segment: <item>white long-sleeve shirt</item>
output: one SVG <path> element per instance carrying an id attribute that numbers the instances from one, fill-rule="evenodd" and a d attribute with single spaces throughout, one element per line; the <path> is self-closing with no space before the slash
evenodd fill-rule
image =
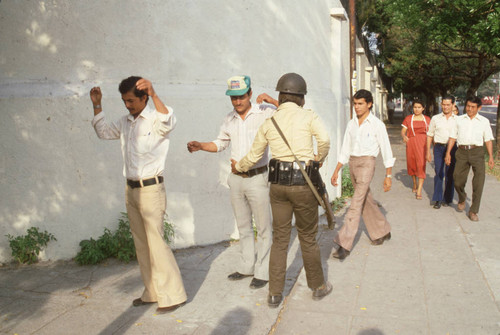
<path id="1" fill-rule="evenodd" d="M 93 117 L 92 124 L 99 138 L 111 140 L 116 139 L 120 139 L 122 152 L 124 163 L 123 175 L 128 179 L 134 180 L 145 179 L 162 175 L 164 170 L 167 155 L 169 147 L 169 134 L 175 128 L 176 121 L 172 108 L 167 106 L 169 113 L 164 115 L 148 105 L 135 120 L 131 114 L 125 115 L 114 122 L 108 123 L 103 111 Z"/>
<path id="2" fill-rule="evenodd" d="M 221 126 L 217 139 L 213 141 L 217 147 L 218 152 L 226 149 L 231 142 L 231 158 L 238 161 L 246 155 L 250 150 L 254 141 L 256 133 L 265 120 L 271 117 L 276 110 L 268 105 L 252 104 L 244 120 L 234 110 L 226 116 Z M 267 148 L 265 153 L 261 159 L 255 164 L 253 168 L 256 168 L 267 165 L 269 160 L 269 151 Z"/>
<path id="3" fill-rule="evenodd" d="M 360 126 L 356 114 L 348 123 L 344 137 L 341 151 L 339 157 L 339 163 L 344 164 L 348 163 L 350 155 L 358 157 L 365 156 L 370 156 L 377 157 L 381 151 L 385 167 L 388 168 L 393 166 L 396 159 L 393 156 L 389 139 L 385 124 L 372 114 L 370 113 Z"/>

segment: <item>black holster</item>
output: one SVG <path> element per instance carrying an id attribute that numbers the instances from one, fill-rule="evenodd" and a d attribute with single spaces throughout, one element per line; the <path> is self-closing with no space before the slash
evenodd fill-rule
<path id="1" fill-rule="evenodd" d="M 306 185 L 306 181 L 297 163 L 281 161 L 277 159 L 271 159 L 269 163 L 269 174 L 268 181 L 273 184 L 277 184 L 290 186 L 295 185 Z M 319 169 L 320 162 L 314 161 L 309 161 L 308 164 L 301 162 L 300 163 L 315 186 L 317 186 L 320 180 Z"/>

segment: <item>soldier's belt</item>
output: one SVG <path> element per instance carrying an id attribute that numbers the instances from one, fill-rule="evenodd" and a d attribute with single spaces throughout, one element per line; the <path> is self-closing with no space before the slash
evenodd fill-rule
<path id="1" fill-rule="evenodd" d="M 293 185 L 306 185 L 307 182 L 301 172 L 300 168 L 296 162 L 290 162 L 282 161 L 275 159 L 271 159 L 269 163 L 269 182 L 276 184 L 292 186 Z M 311 161 L 307 164 L 302 161 L 300 163 L 315 186 L 318 184 L 319 168 L 319 162 Z"/>

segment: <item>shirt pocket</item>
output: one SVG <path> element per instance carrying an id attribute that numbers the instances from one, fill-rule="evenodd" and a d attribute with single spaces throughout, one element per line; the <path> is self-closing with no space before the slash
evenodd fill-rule
<path id="1" fill-rule="evenodd" d="M 152 147 L 152 143 L 154 136 L 154 134 L 151 128 L 152 127 L 138 127 L 137 131 L 136 131 L 134 139 L 135 141 L 134 145 L 135 149 L 138 154 L 144 154 L 150 152 Z"/>
<path id="2" fill-rule="evenodd" d="M 374 142 L 376 142 L 376 137 L 374 132 L 368 131 L 368 132 L 361 134 L 359 141 L 360 145 L 360 149 L 364 152 L 369 151 L 371 151 L 371 147 L 372 147 Z"/>

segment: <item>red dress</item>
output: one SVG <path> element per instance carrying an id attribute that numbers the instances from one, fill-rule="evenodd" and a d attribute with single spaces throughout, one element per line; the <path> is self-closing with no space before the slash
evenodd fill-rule
<path id="1" fill-rule="evenodd" d="M 410 176 L 416 176 L 419 178 L 425 179 L 426 175 L 425 171 L 426 167 L 426 147 L 427 135 L 426 135 L 430 122 L 430 118 L 424 115 L 424 120 L 418 121 L 413 119 L 415 115 L 408 115 L 401 124 L 408 129 L 406 135 L 409 139 L 406 145 L 407 171 Z"/>

